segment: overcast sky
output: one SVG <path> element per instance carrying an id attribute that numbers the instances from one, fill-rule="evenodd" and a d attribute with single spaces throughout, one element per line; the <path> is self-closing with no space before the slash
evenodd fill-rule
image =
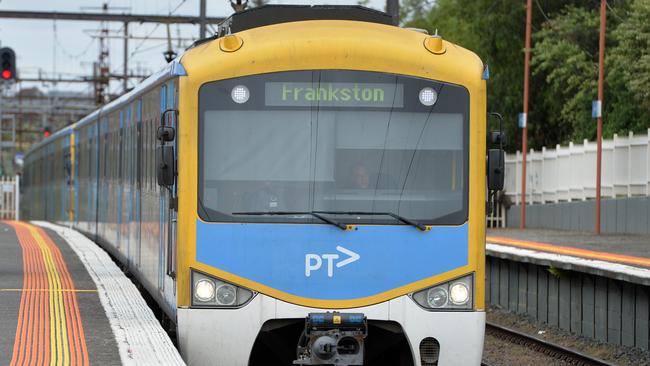
<path id="1" fill-rule="evenodd" d="M 40 72 L 50 76 L 54 73 L 63 77 L 92 76 L 92 63 L 97 60 L 99 49 L 97 38 L 92 37 L 100 28 L 100 23 L 96 22 L 0 19 L 0 46 L 13 47 L 17 56 L 18 71 L 22 77 L 37 77 Z M 79 12 L 101 12 L 101 5 L 108 1 L 110 12 L 119 13 L 150 14 L 198 15 L 199 11 L 199 0 L 58 0 L 54 1 L 32 0 L 0 0 L 0 10 L 17 10 Z M 163 67 L 165 63 L 162 52 L 166 50 L 166 40 L 150 40 L 145 41 L 135 40 L 129 41 L 129 69 L 135 72 L 141 70 L 146 73 L 150 73 Z M 129 30 L 133 36 L 155 38 L 166 37 L 166 27 L 162 25 L 130 23 Z M 122 73 L 123 44 L 121 39 L 110 39 L 110 68 L 112 73 Z M 233 12 L 228 0 L 207 0 L 207 15 L 211 17 L 227 17 Z M 197 39 L 198 35 L 198 26 L 184 25 L 179 26 L 173 25 L 170 30 L 173 37 Z M 356 4 L 358 0 L 333 0 L 319 1 L 297 0 L 271 0 L 271 4 Z M 78 84 L 57 84 L 57 90 L 91 90 L 90 85 Z M 123 25 L 119 23 L 109 23 L 108 27 L 116 35 L 121 34 Z M 384 10 L 385 0 L 371 0 L 369 6 L 380 10 Z M 177 52 L 192 42 L 186 39 L 180 46 L 176 41 L 173 46 Z M 121 88 L 120 83 L 111 83 L 111 92 L 120 92 Z M 44 89 L 53 87 L 48 85 Z"/>

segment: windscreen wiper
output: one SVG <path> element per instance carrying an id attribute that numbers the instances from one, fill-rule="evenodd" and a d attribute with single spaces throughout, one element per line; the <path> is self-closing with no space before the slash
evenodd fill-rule
<path id="1" fill-rule="evenodd" d="M 405 224 L 413 226 L 422 231 L 426 231 L 430 230 L 423 224 L 413 220 L 404 217 L 391 212 L 374 212 L 352 211 L 314 211 L 314 213 L 319 214 L 326 214 L 349 215 L 378 215 L 389 216 Z"/>
<path id="2" fill-rule="evenodd" d="M 348 225 L 342 223 L 323 216 L 316 212 L 302 212 L 280 211 L 255 211 L 253 212 L 233 212 L 232 215 L 309 215 L 317 218 L 324 222 L 335 226 L 343 230 L 349 230 Z"/>

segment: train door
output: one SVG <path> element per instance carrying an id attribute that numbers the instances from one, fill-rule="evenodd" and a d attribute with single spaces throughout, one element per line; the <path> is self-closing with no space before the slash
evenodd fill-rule
<path id="1" fill-rule="evenodd" d="M 131 240 L 130 238 L 131 248 L 130 256 L 134 265 L 139 269 L 141 264 L 141 216 L 140 211 L 141 205 L 142 173 L 142 130 L 142 101 L 140 98 L 136 103 L 132 127 L 133 131 L 132 146 L 131 150 L 133 154 L 132 159 L 134 163 L 132 167 L 133 171 L 132 178 L 132 217 L 130 230 Z"/>
<path id="2" fill-rule="evenodd" d="M 53 158 L 53 144 L 47 144 L 44 148 L 44 169 L 46 173 L 44 175 L 43 187 L 45 202 L 46 202 L 45 207 L 46 212 L 45 219 L 49 221 L 55 221 L 54 216 L 55 209 L 54 205 L 53 186 L 58 183 L 54 177 L 55 170 Z M 47 184 L 48 181 L 53 181 L 53 184 Z"/>
<path id="3" fill-rule="evenodd" d="M 82 145 L 80 144 L 82 135 L 80 130 L 74 130 L 71 135 L 71 150 L 72 181 L 71 190 L 72 188 L 71 200 L 72 202 L 70 207 L 71 211 L 70 218 L 69 220 L 71 224 L 76 226 L 78 224 L 79 208 L 78 198 L 79 186 L 79 152 Z"/>
<path id="4" fill-rule="evenodd" d="M 125 244 L 123 240 L 122 232 L 124 211 L 123 202 L 123 192 L 125 188 L 125 180 L 123 168 L 124 168 L 123 160 L 124 156 L 124 121 L 125 123 L 124 109 L 119 112 L 119 122 L 116 136 L 118 140 L 117 143 L 116 159 L 117 171 L 115 185 L 117 200 L 115 233 L 116 237 L 116 241 L 115 244 L 119 253 L 123 255 L 125 248 Z"/>
<path id="5" fill-rule="evenodd" d="M 57 215 L 55 222 L 66 224 L 70 221 L 71 205 L 70 207 L 71 202 L 70 198 L 72 194 L 72 183 L 73 179 L 72 174 L 72 158 L 71 154 L 72 144 L 72 138 L 70 134 L 62 137 L 59 141 L 55 142 L 55 145 L 61 145 L 56 147 L 58 151 L 57 152 L 62 160 L 61 163 L 63 169 L 60 182 L 60 198 L 59 205 L 60 211 Z"/>
<path id="6" fill-rule="evenodd" d="M 121 148 L 121 174 L 120 179 L 122 188 L 121 191 L 121 209 L 120 213 L 121 219 L 120 226 L 120 237 L 123 244 L 122 249 L 126 259 L 127 266 L 131 266 L 130 248 L 131 244 L 130 237 L 130 228 L 132 217 L 132 199 L 131 194 L 132 190 L 131 169 L 133 156 L 131 150 L 131 126 L 132 122 L 131 105 L 129 105 L 122 111 L 121 140 L 120 144 Z"/>
<path id="7" fill-rule="evenodd" d="M 176 242 L 178 204 L 177 199 L 178 195 L 177 188 L 178 190 L 176 179 L 169 198 L 173 201 L 168 205 L 169 211 L 168 219 L 169 231 L 167 241 L 166 274 L 173 280 L 175 280 L 176 270 Z M 168 122 L 178 133 L 178 88 L 177 81 L 173 81 L 169 85 L 168 99 L 170 100 L 170 109 L 175 110 L 175 113 L 170 113 Z M 176 159 L 177 170 L 178 168 L 178 138 L 173 140 Z"/>
<path id="8" fill-rule="evenodd" d="M 99 156 L 98 189 L 96 209 L 97 211 L 97 235 L 99 239 L 106 240 L 106 233 L 108 205 L 107 203 L 108 191 L 108 163 L 107 158 L 109 155 L 109 147 L 108 118 L 103 116 L 99 130 Z"/>
<path id="9" fill-rule="evenodd" d="M 100 124 L 99 119 L 96 122 L 92 123 L 92 127 L 89 130 L 89 147 L 91 152 L 90 155 L 90 165 L 91 167 L 88 179 L 90 187 L 89 188 L 88 204 L 89 210 L 89 232 L 94 235 L 94 241 L 97 241 L 98 229 L 97 230 L 98 214 L 98 209 L 97 209 L 99 189 L 99 169 L 100 133 Z"/>
<path id="10" fill-rule="evenodd" d="M 161 233 L 160 241 L 161 245 L 160 258 L 160 274 L 162 281 L 162 290 L 165 300 L 171 309 L 176 309 L 175 283 L 176 229 L 176 203 L 173 201 L 177 190 L 176 183 L 169 189 L 159 186 L 161 197 L 160 215 Z M 164 115 L 163 124 L 177 128 L 177 113 L 172 112 L 164 113 L 168 110 L 175 110 L 177 107 L 177 101 L 176 86 L 173 81 L 163 86 L 161 93 L 161 115 Z M 177 139 L 174 140 L 175 147 L 174 151 L 177 152 Z"/>
<path id="11" fill-rule="evenodd" d="M 125 257 L 127 258 L 127 266 L 131 267 L 132 263 L 131 248 L 132 244 L 130 231 L 133 218 L 133 200 L 132 193 L 134 189 L 133 184 L 133 175 L 134 155 L 132 149 L 132 142 L 133 135 L 132 131 L 133 119 L 132 110 L 134 105 L 130 104 L 123 110 L 124 120 L 122 128 L 123 134 L 121 145 L 122 147 L 122 173 L 121 177 L 122 185 L 122 208 L 121 237 L 124 244 L 123 248 Z"/>

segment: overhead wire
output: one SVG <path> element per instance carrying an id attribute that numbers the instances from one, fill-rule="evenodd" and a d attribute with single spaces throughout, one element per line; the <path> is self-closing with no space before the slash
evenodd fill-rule
<path id="1" fill-rule="evenodd" d="M 606 1 L 606 6 L 614 16 L 615 17 L 622 22 L 625 20 L 620 16 L 618 14 L 614 9 L 615 8 L 611 7 L 608 1 Z"/>
<path id="2" fill-rule="evenodd" d="M 157 23 L 154 27 L 142 40 L 131 53 L 131 56 L 135 55 L 137 52 L 143 45 L 153 34 L 159 27 L 162 23 Z M 174 9 L 169 12 L 169 16 L 175 13 L 182 5 L 186 3 L 186 0 L 181 0 L 181 1 Z"/>
<path id="3" fill-rule="evenodd" d="M 58 36 L 55 32 L 54 38 L 57 45 L 60 49 L 63 54 L 72 59 L 76 60 L 80 58 L 86 54 L 89 50 L 92 45 L 95 41 L 95 39 L 91 38 L 89 42 L 84 46 L 82 51 L 78 53 L 74 54 L 67 50 L 63 45 L 58 37 Z"/>
<path id="4" fill-rule="evenodd" d="M 539 4 L 539 0 L 535 0 L 535 2 L 539 10 L 544 18 L 547 22 L 550 22 L 550 20 L 549 18 L 544 11 L 540 3 Z"/>

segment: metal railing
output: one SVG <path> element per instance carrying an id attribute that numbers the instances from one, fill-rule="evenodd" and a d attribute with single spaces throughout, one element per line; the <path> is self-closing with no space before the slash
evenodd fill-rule
<path id="1" fill-rule="evenodd" d="M 585 140 L 582 145 L 571 142 L 568 147 L 557 145 L 555 149 L 530 150 L 527 156 L 527 181 L 526 203 L 543 203 L 594 199 L 596 192 L 596 143 Z M 648 134 L 635 136 L 631 131 L 628 136 L 620 137 L 615 134 L 613 139 L 603 140 L 602 165 L 602 197 L 617 197 L 650 196 L 650 128 Z M 518 150 L 516 154 L 507 154 L 506 159 L 505 191 L 515 205 L 521 202 L 521 173 L 522 155 Z"/>

